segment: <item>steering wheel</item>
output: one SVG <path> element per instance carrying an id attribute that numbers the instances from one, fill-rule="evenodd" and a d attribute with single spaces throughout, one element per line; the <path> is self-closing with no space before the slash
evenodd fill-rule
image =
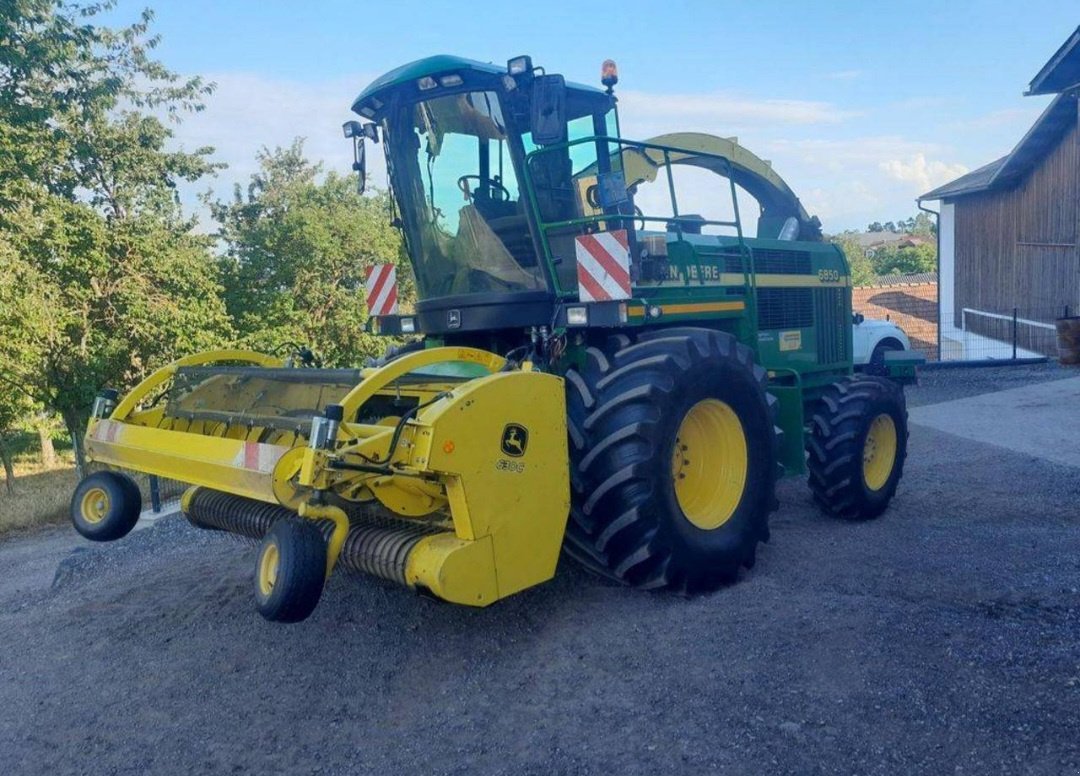
<path id="1" fill-rule="evenodd" d="M 485 181 L 480 175 L 462 175 L 457 181 L 458 187 L 467 198 L 472 199 L 472 192 L 468 182 L 470 180 L 476 180 L 481 187 Z M 496 179 L 491 179 L 486 182 L 490 188 L 499 193 L 499 200 L 506 202 L 512 200 L 512 196 L 510 192 L 501 182 Z"/>

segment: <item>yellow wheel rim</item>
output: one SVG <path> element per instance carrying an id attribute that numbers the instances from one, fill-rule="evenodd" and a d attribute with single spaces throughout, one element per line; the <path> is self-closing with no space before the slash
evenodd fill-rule
<path id="1" fill-rule="evenodd" d="M 278 574 L 280 556 L 276 544 L 270 543 L 264 547 L 260 560 L 258 571 L 258 581 L 259 589 L 263 596 L 269 596 L 274 588 Z"/>
<path id="2" fill-rule="evenodd" d="M 884 487 L 893 471 L 897 453 L 897 434 L 895 424 L 890 415 L 883 413 L 875 417 L 871 424 L 867 434 L 863 452 L 863 478 L 868 489 L 876 491 Z"/>
<path id="3" fill-rule="evenodd" d="M 672 457 L 672 473 L 677 500 L 687 520 L 699 529 L 712 530 L 725 524 L 733 516 L 745 490 L 748 468 L 748 454 L 746 438 L 739 418 L 729 405 L 717 399 L 705 399 L 692 406 L 683 419 L 678 430 Z"/>
<path id="4" fill-rule="evenodd" d="M 101 488 L 91 488 L 84 495 L 80 503 L 80 511 L 83 518 L 87 523 L 94 524 L 100 523 L 108 513 L 110 508 L 110 500 L 107 492 Z"/>

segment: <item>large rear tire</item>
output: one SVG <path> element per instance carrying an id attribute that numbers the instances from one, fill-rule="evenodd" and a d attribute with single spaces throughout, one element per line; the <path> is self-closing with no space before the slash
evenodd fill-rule
<path id="1" fill-rule="evenodd" d="M 768 539 L 768 513 L 776 508 L 775 490 L 779 430 L 775 424 L 776 400 L 766 392 L 766 372 L 754 363 L 752 352 L 726 333 L 694 328 L 674 328 L 643 333 L 634 339 L 618 334 L 604 348 L 588 347 L 584 368 L 567 373 L 572 485 L 572 508 L 564 545 L 567 554 L 601 575 L 635 587 L 667 589 L 690 594 L 710 591 L 737 578 L 740 568 L 753 566 L 758 543 Z"/>
<path id="2" fill-rule="evenodd" d="M 811 417 L 811 431 L 807 438 L 809 485 L 816 502 L 828 513 L 847 520 L 867 520 L 878 516 L 884 511 L 895 494 L 906 458 L 908 435 L 906 404 L 902 387 L 883 377 L 856 374 L 827 388 Z"/>

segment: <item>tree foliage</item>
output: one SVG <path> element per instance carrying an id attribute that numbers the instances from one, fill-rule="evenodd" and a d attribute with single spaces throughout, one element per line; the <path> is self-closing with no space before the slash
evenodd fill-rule
<path id="1" fill-rule="evenodd" d="M 226 303 L 241 342 L 257 349 L 279 351 L 293 344 L 310 344 L 330 365 L 357 365 L 367 356 L 380 354 L 387 344 L 364 332 L 367 317 L 363 293 L 366 270 L 374 264 L 397 262 L 400 296 L 411 298 L 411 278 L 398 232 L 391 226 L 387 195 L 361 196 L 356 191 L 354 179 L 331 172 L 322 177 L 320 166 L 306 161 L 299 139 L 288 149 L 263 150 L 259 156 L 260 170 L 253 176 L 245 194 L 238 187 L 232 200 L 212 203 L 213 216 L 220 223 L 225 252 L 221 261 Z"/>
<path id="2" fill-rule="evenodd" d="M 925 273 L 936 271 L 937 265 L 936 246 L 930 242 L 917 245 L 904 247 L 890 246 L 882 246 L 876 249 L 873 257 L 869 260 L 875 274 L 880 276 L 893 275 Z"/>
<path id="3" fill-rule="evenodd" d="M 214 170 L 209 147 L 186 152 L 168 148 L 172 133 L 167 122 L 185 110 L 198 110 L 210 87 L 197 78 L 181 79 L 149 55 L 159 40 L 148 33 L 152 13 L 145 11 L 137 23 L 116 30 L 96 24 L 96 16 L 111 5 L 75 6 L 59 0 L 16 0 L 0 5 L 0 244 L 0 276 L 7 278 L 0 291 L 0 378 L 8 394 L 16 393 L 61 414 L 76 439 L 95 391 L 104 385 L 128 386 L 174 352 L 206 347 L 228 339 L 231 333 L 207 239 L 194 233 L 192 221 L 183 217 L 175 190 L 178 180 L 195 181 Z"/>
<path id="4" fill-rule="evenodd" d="M 853 233 L 845 233 L 832 237 L 832 241 L 842 249 L 848 261 L 851 272 L 851 281 L 853 286 L 860 286 L 872 283 L 877 273 L 873 265 L 862 247 L 855 239 Z"/>
<path id="5" fill-rule="evenodd" d="M 920 211 L 917 215 L 883 223 L 876 221 L 868 225 L 866 231 L 872 233 L 879 233 L 883 232 L 908 234 L 926 236 L 936 234 L 936 224 L 928 212 Z"/>

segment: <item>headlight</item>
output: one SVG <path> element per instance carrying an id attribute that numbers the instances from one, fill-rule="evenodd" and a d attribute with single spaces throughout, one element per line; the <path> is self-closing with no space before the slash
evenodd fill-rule
<path id="1" fill-rule="evenodd" d="M 588 307 L 580 306 L 566 308 L 566 320 L 568 326 L 583 326 L 588 324 Z"/>
<path id="2" fill-rule="evenodd" d="M 400 319 L 400 327 L 402 333 L 410 334 L 415 333 L 415 319 L 411 317 L 405 317 Z"/>

